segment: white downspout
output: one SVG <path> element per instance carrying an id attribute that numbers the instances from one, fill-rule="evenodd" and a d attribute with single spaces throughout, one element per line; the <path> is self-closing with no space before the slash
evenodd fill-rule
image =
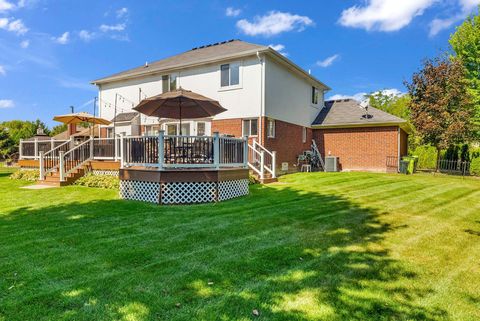
<path id="1" fill-rule="evenodd" d="M 265 115 L 264 96 L 264 60 L 260 55 L 259 51 L 258 50 L 256 54 L 260 63 L 261 71 L 261 77 L 260 82 L 261 80 L 260 87 L 260 114 L 259 129 L 259 133 L 258 137 L 261 144 L 263 141 L 263 128 L 262 124 L 263 116 Z"/>

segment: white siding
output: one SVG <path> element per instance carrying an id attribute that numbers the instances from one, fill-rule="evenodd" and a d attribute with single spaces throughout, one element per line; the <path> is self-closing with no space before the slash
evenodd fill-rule
<path id="1" fill-rule="evenodd" d="M 240 85 L 234 89 L 226 89 L 220 87 L 220 63 L 193 68 L 183 70 L 177 73 L 177 87 L 181 87 L 201 94 L 205 96 L 219 101 L 227 111 L 216 116 L 214 119 L 225 119 L 251 117 L 259 117 L 261 112 L 260 108 L 261 96 L 261 66 L 256 57 L 242 59 L 231 62 L 241 62 L 240 75 Z M 114 110 L 115 94 L 117 93 L 126 98 L 125 100 L 121 99 L 117 100 L 117 113 L 127 112 L 131 110 L 133 106 L 139 102 L 139 87 L 146 96 L 153 96 L 162 93 L 162 75 L 158 75 L 148 76 L 137 79 L 122 81 L 101 85 L 99 94 L 100 104 L 100 116 L 109 120 L 114 117 Z M 159 119 L 142 116 L 141 121 L 142 124 L 157 124 Z"/>
<path id="2" fill-rule="evenodd" d="M 306 80 L 298 76 L 284 67 L 267 57 L 265 63 L 265 116 L 306 127 L 310 127 L 324 104 L 324 93 L 320 88 L 319 93 L 319 101 L 317 106 L 311 105 L 311 92 L 312 84 Z"/>

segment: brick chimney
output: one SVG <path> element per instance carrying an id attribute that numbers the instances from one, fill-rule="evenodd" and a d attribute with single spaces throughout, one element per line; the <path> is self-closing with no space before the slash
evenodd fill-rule
<path id="1" fill-rule="evenodd" d="M 68 136 L 70 136 L 74 134 L 76 134 L 77 130 L 76 124 L 68 124 Z"/>

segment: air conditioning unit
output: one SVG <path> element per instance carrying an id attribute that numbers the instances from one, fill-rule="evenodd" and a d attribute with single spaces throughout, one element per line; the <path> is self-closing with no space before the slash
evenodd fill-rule
<path id="1" fill-rule="evenodd" d="M 326 156 L 325 159 L 325 171 L 328 172 L 338 172 L 338 157 L 334 156 Z"/>

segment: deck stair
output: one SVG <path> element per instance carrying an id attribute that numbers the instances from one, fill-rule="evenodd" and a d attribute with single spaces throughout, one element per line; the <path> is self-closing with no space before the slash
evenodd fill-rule
<path id="1" fill-rule="evenodd" d="M 270 151 L 260 144 L 255 140 L 251 143 L 253 144 L 248 144 L 248 165 L 250 169 L 251 174 L 262 184 L 266 184 L 278 181 L 276 174 L 276 151 Z"/>
<path id="2" fill-rule="evenodd" d="M 44 185 L 57 186 L 65 186 L 70 185 L 90 171 L 91 171 L 91 165 L 89 160 L 83 164 L 64 176 L 64 180 L 62 182 L 60 179 L 60 175 L 59 171 L 53 171 L 47 174 L 44 180 L 38 180 L 38 184 Z"/>

